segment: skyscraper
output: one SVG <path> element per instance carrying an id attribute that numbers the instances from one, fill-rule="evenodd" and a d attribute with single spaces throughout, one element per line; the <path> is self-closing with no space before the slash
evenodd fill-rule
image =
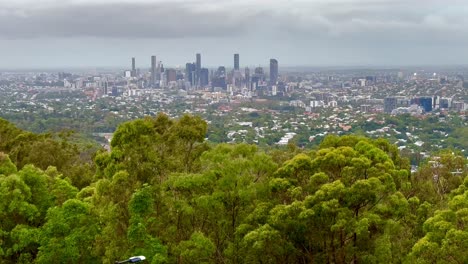
<path id="1" fill-rule="evenodd" d="M 202 87 L 206 87 L 209 83 L 209 70 L 206 68 L 202 68 L 200 71 L 200 86 Z"/>
<path id="2" fill-rule="evenodd" d="M 234 54 L 234 70 L 239 70 L 239 54 Z"/>
<path id="3" fill-rule="evenodd" d="M 393 97 L 386 97 L 384 100 L 384 112 L 388 114 L 391 114 L 392 111 L 397 108 L 397 98 Z"/>
<path id="4" fill-rule="evenodd" d="M 248 89 L 252 88 L 251 87 L 250 82 L 250 70 L 247 66 L 245 69 L 245 83 Z"/>
<path id="5" fill-rule="evenodd" d="M 166 78 L 167 82 L 175 82 L 177 77 L 177 73 L 175 69 L 168 69 L 164 72 L 166 73 Z"/>
<path id="6" fill-rule="evenodd" d="M 426 112 L 431 112 L 433 109 L 433 98 L 431 97 L 421 97 L 419 100 L 420 105 L 424 110 Z"/>
<path id="7" fill-rule="evenodd" d="M 194 76 L 196 71 L 196 65 L 193 63 L 187 63 L 186 66 L 185 77 L 185 81 L 190 83 L 190 86 L 194 86 L 195 84 L 195 80 Z"/>
<path id="8" fill-rule="evenodd" d="M 258 87 L 258 83 L 259 81 L 263 82 L 265 79 L 264 69 L 261 67 L 256 67 L 254 70 L 254 75 L 252 79 L 253 82 L 255 77 L 255 79 L 257 84 Z"/>
<path id="9" fill-rule="evenodd" d="M 201 64 L 201 55 L 202 54 L 198 53 L 196 55 L 196 72 L 195 77 L 196 75 L 195 81 L 195 83 L 198 87 L 200 84 L 200 80 Z"/>
<path id="10" fill-rule="evenodd" d="M 136 77 L 136 68 L 135 57 L 132 57 L 132 64 L 131 77 Z"/>
<path id="11" fill-rule="evenodd" d="M 151 56 L 151 70 L 150 85 L 153 86 L 156 84 L 156 80 L 157 68 L 156 70 L 157 65 L 156 60 L 156 56 Z"/>
<path id="12" fill-rule="evenodd" d="M 226 69 L 224 66 L 220 66 L 214 74 L 214 76 L 212 80 L 212 87 L 215 88 L 219 88 L 226 89 Z"/>
<path id="13" fill-rule="evenodd" d="M 270 85 L 275 85 L 277 83 L 278 77 L 278 61 L 275 59 L 270 59 Z"/>

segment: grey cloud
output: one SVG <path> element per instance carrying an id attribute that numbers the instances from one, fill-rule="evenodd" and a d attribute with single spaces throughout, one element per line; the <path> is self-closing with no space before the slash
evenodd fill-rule
<path id="1" fill-rule="evenodd" d="M 224 37 L 253 34 L 257 36 L 273 36 L 294 37 L 305 35 L 327 39 L 354 41 L 367 40 L 397 41 L 402 40 L 423 42 L 427 40 L 443 42 L 449 38 L 468 43 L 468 31 L 467 8 L 455 12 L 456 7 L 468 7 L 462 0 L 423 0 L 397 0 L 291 0 L 287 2 L 276 0 L 265 1 L 243 0 L 232 2 L 221 0 L 193 0 L 188 2 L 163 0 L 154 2 L 140 0 L 133 3 L 121 0 L 112 4 L 110 0 L 105 4 L 94 4 L 90 1 L 62 1 L 50 0 L 48 4 L 41 7 L 31 5 L 30 9 L 26 6 L 2 8 L 0 0 L 0 38 L 21 39 L 28 38 L 51 37 L 65 38 L 73 37 L 126 38 L 130 39 L 141 38 L 154 39 Z M 443 12 L 450 3 L 453 9 L 449 12 Z"/>
<path id="2" fill-rule="evenodd" d="M 443 5 L 439 2 L 428 0 L 427 5 L 421 5 L 421 1 L 384 0 L 378 1 L 349 1 L 322 2 L 318 4 L 302 2 L 302 6 L 276 13 L 277 26 L 281 28 L 290 35 L 307 35 L 333 41 L 357 42 L 392 43 L 442 44 L 455 41 L 468 43 L 468 26 L 467 11 L 468 3 L 458 3 L 459 10 L 447 10 L 447 5 Z"/>
<path id="3" fill-rule="evenodd" d="M 120 3 L 116 4 L 98 5 L 94 4 L 59 6 L 46 8 L 24 9 L 0 9 L 0 38 L 8 38 L 13 39 L 20 38 L 54 37 L 91 37 L 134 38 L 171 38 L 194 37 L 219 37 L 240 34 L 246 30 L 249 17 L 238 18 L 228 10 L 201 10 L 188 5 L 166 3 L 150 4 L 139 3 L 139 4 Z"/>

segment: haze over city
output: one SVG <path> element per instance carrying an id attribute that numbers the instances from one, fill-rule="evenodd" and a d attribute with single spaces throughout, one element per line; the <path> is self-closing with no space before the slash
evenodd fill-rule
<path id="1" fill-rule="evenodd" d="M 176 66 L 192 60 L 194 53 L 203 53 L 204 65 L 212 67 L 228 64 L 234 52 L 242 54 L 242 66 L 267 65 L 270 58 L 278 58 L 284 66 L 376 66 L 425 65 L 466 65 L 468 38 L 468 2 L 459 0 L 428 0 L 424 1 L 380 0 L 296 0 L 292 1 L 266 0 L 233 1 L 191 0 L 187 1 L 161 0 L 152 1 L 104 0 L 41 1 L 25 0 L 18 1 L 0 0 L 0 69 L 33 68 L 88 67 L 126 67 L 129 57 L 137 57 L 137 67 L 148 68 L 150 55 L 157 54 L 165 65 Z"/>

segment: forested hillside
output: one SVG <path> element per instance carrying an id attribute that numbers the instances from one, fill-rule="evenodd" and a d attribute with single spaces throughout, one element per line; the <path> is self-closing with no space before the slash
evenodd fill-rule
<path id="1" fill-rule="evenodd" d="M 0 263 L 110 263 L 136 255 L 144 255 L 149 263 L 468 263 L 468 192 L 467 163 L 463 156 L 446 149 L 428 161 L 416 173 L 410 174 L 409 161 L 400 157 L 397 147 L 382 139 L 372 139 L 355 136 L 327 136 L 316 149 L 299 149 L 293 146 L 283 149 L 259 149 L 256 145 L 238 144 L 211 144 L 205 141 L 208 125 L 202 118 L 186 115 L 174 120 L 161 113 L 156 117 L 136 120 L 121 124 L 114 135 L 109 152 L 77 144 L 70 135 L 35 134 L 23 131 L 0 119 Z"/>

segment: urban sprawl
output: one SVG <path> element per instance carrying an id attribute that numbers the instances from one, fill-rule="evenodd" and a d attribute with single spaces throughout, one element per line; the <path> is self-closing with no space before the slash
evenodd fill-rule
<path id="1" fill-rule="evenodd" d="M 194 62 L 186 63 L 185 67 L 166 67 L 152 55 L 146 68 L 140 69 L 136 67 L 136 59 L 132 57 L 130 69 L 75 71 L 3 71 L 0 76 L 0 111 L 3 117 L 16 123 L 22 127 L 36 132 L 59 131 L 63 129 L 71 129 L 102 140 L 104 146 L 120 122 L 155 115 L 161 111 L 174 118 L 186 113 L 202 116 L 210 124 L 207 139 L 213 142 L 243 142 L 256 144 L 260 146 L 279 146 L 293 144 L 300 147 L 318 145 L 323 137 L 330 134 L 343 135 L 352 133 L 370 137 L 388 139 L 411 158 L 413 165 L 430 153 L 443 148 L 452 148 L 465 154 L 466 140 L 466 116 L 468 91 L 468 68 L 457 67 L 355 68 L 338 68 L 280 67 L 278 59 L 271 59 L 266 67 L 240 67 L 240 54 L 234 54 L 232 67 L 221 66 L 213 68 L 203 67 L 201 54 L 196 54 Z"/>

